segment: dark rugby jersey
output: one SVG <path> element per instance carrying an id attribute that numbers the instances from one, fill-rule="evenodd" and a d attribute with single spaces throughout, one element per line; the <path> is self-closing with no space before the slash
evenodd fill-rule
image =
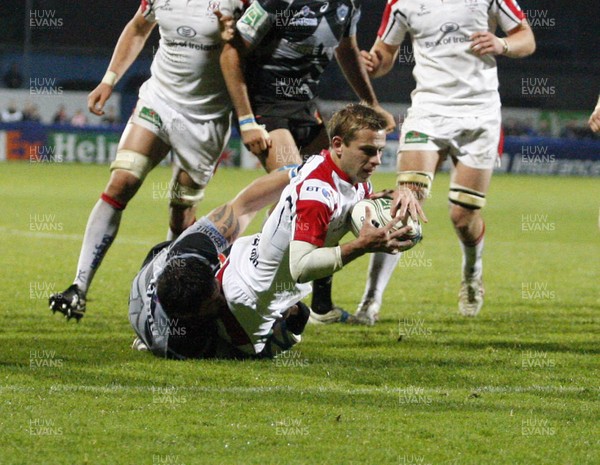
<path id="1" fill-rule="evenodd" d="M 358 0 L 323 1 L 291 0 L 255 0 L 237 23 L 237 28 L 243 38 L 252 45 L 253 50 L 247 61 L 245 75 L 250 97 L 253 102 L 292 101 L 306 102 L 315 99 L 320 77 L 334 55 L 334 51 L 342 38 L 356 35 L 356 28 L 360 15 L 360 6 Z"/>

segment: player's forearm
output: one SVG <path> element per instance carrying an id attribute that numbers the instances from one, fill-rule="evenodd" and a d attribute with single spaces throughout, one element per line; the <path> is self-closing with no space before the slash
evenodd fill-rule
<path id="1" fill-rule="evenodd" d="M 290 170 L 284 171 L 276 171 L 258 178 L 245 188 L 231 201 L 221 206 L 216 208 L 207 214 L 207 218 L 211 221 L 223 236 L 230 243 L 239 237 L 248 226 L 258 211 L 265 207 L 274 203 L 278 200 L 281 193 L 285 187 L 289 183 L 290 175 Z"/>
<path id="2" fill-rule="evenodd" d="M 244 62 L 239 50 L 236 46 L 230 43 L 226 43 L 220 57 L 220 63 L 225 82 L 234 107 L 237 113 L 238 117 L 253 114 L 251 106 L 246 83 L 243 71 L 244 67 Z"/>
<path id="3" fill-rule="evenodd" d="M 293 240 L 290 244 L 289 259 L 291 276 L 297 283 L 304 283 L 329 276 L 343 267 L 343 259 L 341 255 L 341 247 L 319 247 L 304 241 Z"/>
<path id="4" fill-rule="evenodd" d="M 378 66 L 374 71 L 370 73 L 371 78 L 376 78 L 381 77 L 389 73 L 391 70 L 395 61 L 399 51 L 399 47 L 390 46 L 382 42 L 378 37 L 370 52 L 377 57 Z"/>
<path id="5" fill-rule="evenodd" d="M 237 216 L 241 217 L 249 214 L 253 214 L 265 207 L 277 202 L 283 189 L 289 184 L 290 174 L 290 170 L 284 170 L 280 171 L 274 171 L 255 180 L 245 188 L 230 202 L 232 205 Z"/>
<path id="6" fill-rule="evenodd" d="M 145 45 L 146 41 L 155 24 L 146 22 L 142 15 L 138 12 L 130 22 L 126 25 L 119 38 L 114 51 L 109 66 L 107 70 L 116 74 L 116 78 L 115 82 L 124 75 L 131 65 L 136 59 Z"/>
<path id="7" fill-rule="evenodd" d="M 341 41 L 339 46 L 335 50 L 337 60 L 347 81 L 350 85 L 358 97 L 371 106 L 379 105 L 374 91 L 367 71 L 362 62 L 360 55 L 360 51 L 356 44 L 356 40 L 353 36 Z"/>
<path id="8" fill-rule="evenodd" d="M 506 42 L 507 50 L 503 54 L 508 57 L 513 58 L 522 58 L 533 54 L 536 48 L 535 38 L 530 26 L 526 22 L 523 25 L 510 32 L 508 36 L 502 39 Z"/>
<path id="9" fill-rule="evenodd" d="M 296 282 L 303 283 L 329 276 L 342 268 L 346 264 L 367 253 L 368 249 L 361 237 L 340 246 L 332 247 L 323 247 L 319 248 L 306 242 L 300 241 L 292 241 L 290 245 L 290 271 L 293 278 Z"/>

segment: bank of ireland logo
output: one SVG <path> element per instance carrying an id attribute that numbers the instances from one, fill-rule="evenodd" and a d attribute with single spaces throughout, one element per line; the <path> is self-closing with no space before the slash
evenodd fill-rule
<path id="1" fill-rule="evenodd" d="M 342 23 L 345 22 L 348 16 L 349 11 L 349 7 L 344 4 L 340 4 L 342 5 L 339 5 L 336 12 L 337 20 Z"/>
<path id="2" fill-rule="evenodd" d="M 187 26 L 181 26 L 177 28 L 177 33 L 181 36 L 187 38 L 193 38 L 197 34 L 195 30 L 191 27 Z"/>
<path id="3" fill-rule="evenodd" d="M 456 23 L 452 22 L 443 23 L 439 30 L 445 34 L 443 35 L 453 32 L 455 32 L 460 29 L 460 26 Z"/>

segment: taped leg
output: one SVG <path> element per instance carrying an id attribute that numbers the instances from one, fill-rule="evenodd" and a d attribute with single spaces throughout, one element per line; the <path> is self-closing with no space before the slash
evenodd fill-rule
<path id="1" fill-rule="evenodd" d="M 484 288 L 482 279 L 483 273 L 483 259 L 485 225 L 480 211 L 486 205 L 486 194 L 491 177 L 491 169 L 477 169 L 466 166 L 459 161 L 453 174 L 449 192 L 450 208 L 450 216 L 459 240 L 462 253 L 461 285 L 459 295 L 458 307 L 461 314 L 467 316 L 476 316 L 480 311 L 483 304 Z"/>
<path id="2" fill-rule="evenodd" d="M 170 184 L 170 195 L 169 193 L 170 202 L 169 206 L 170 210 L 170 227 L 168 235 L 168 240 L 173 240 L 179 236 L 186 228 L 193 224 L 195 220 L 196 206 L 204 197 L 205 186 L 201 186 L 194 182 L 188 173 L 178 168 Z"/>
<path id="3" fill-rule="evenodd" d="M 429 198 L 432 184 L 434 177 L 434 173 L 425 171 L 401 171 L 397 177 L 397 185 L 407 187 L 412 190 L 421 202 L 428 198 Z"/>

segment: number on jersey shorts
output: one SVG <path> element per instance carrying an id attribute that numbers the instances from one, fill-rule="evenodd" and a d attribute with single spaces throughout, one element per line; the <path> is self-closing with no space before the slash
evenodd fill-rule
<path id="1" fill-rule="evenodd" d="M 206 121 L 196 118 L 194 114 L 176 110 L 165 103 L 165 99 L 158 96 L 145 83 L 140 90 L 138 102 L 129 122 L 145 128 L 156 135 L 164 142 L 172 147 L 171 151 L 175 165 L 187 172 L 197 184 L 204 186 L 208 183 L 213 174 L 217 163 L 229 139 L 230 134 L 231 116 L 227 114 L 214 120 Z"/>
<path id="2" fill-rule="evenodd" d="M 455 157 L 466 166 L 477 169 L 492 169 L 498 156 L 501 127 L 501 115 L 499 109 L 495 109 L 487 113 L 463 117 L 432 115 L 425 112 L 409 109 L 408 114 L 402 126 L 399 145 L 399 151 L 435 151 L 448 149 L 451 156 Z"/>

